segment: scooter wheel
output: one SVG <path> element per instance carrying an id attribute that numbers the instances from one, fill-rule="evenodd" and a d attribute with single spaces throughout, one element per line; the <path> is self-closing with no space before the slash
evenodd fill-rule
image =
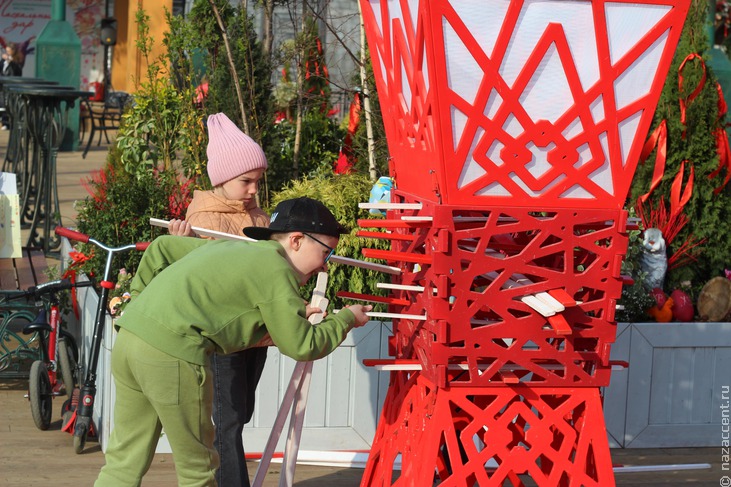
<path id="1" fill-rule="evenodd" d="M 73 416 L 74 412 L 74 411 L 68 409 L 64 409 L 62 413 L 62 428 L 64 428 L 71 420 Z"/>
<path id="2" fill-rule="evenodd" d="M 74 450 L 76 454 L 80 454 L 84 449 L 87 437 L 88 429 L 86 425 L 80 424 L 77 422 L 73 436 L 73 440 Z"/>

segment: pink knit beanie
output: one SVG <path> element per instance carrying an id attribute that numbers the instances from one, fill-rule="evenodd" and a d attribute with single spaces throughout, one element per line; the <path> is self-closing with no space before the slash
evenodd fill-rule
<path id="1" fill-rule="evenodd" d="M 267 169 L 266 157 L 262 149 L 252 138 L 245 134 L 223 113 L 218 113 L 209 116 L 207 120 L 209 139 L 207 150 L 208 163 L 207 170 L 212 185 L 217 186 L 245 173 L 257 169 Z"/>

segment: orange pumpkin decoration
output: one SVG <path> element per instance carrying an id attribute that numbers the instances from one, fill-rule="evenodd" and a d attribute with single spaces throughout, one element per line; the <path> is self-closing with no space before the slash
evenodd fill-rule
<path id="1" fill-rule="evenodd" d="M 662 306 L 654 306 L 646 312 L 651 316 L 658 322 L 664 323 L 672 321 L 673 317 L 673 313 L 672 309 L 674 304 L 673 298 L 667 298 Z"/>

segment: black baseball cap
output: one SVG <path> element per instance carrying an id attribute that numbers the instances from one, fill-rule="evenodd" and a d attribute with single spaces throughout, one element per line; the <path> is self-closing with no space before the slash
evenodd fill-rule
<path id="1" fill-rule="evenodd" d="M 269 227 L 247 227 L 243 229 L 245 235 L 256 240 L 268 240 L 273 233 L 306 232 L 328 235 L 336 237 L 349 231 L 338 222 L 328 208 L 322 202 L 306 197 L 300 197 L 282 201 L 277 205 L 272 214 Z"/>

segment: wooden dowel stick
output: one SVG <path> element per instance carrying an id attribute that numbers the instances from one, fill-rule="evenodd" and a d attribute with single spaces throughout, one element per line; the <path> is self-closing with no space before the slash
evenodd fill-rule
<path id="1" fill-rule="evenodd" d="M 557 313 L 553 309 L 548 306 L 542 301 L 533 295 L 528 295 L 521 298 L 521 301 L 545 317 L 549 317 L 554 315 Z"/>
<path id="2" fill-rule="evenodd" d="M 377 271 L 393 275 L 397 275 L 401 274 L 401 269 L 397 267 L 378 264 L 335 255 L 330 258 L 331 262 Z M 223 239 L 248 241 L 252 242 L 256 240 L 243 236 L 214 231 L 197 227 L 192 227 L 193 231 L 198 235 Z M 170 222 L 160 219 L 150 218 L 150 224 L 159 227 L 168 228 Z"/>
<path id="3" fill-rule="evenodd" d="M 392 209 L 413 210 L 418 210 L 422 209 L 422 203 L 396 203 L 382 202 L 380 203 L 359 203 L 358 207 L 362 209 L 379 209 L 388 210 Z"/>
<path id="4" fill-rule="evenodd" d="M 390 313 L 370 312 L 365 313 L 368 317 L 375 318 L 392 318 L 403 319 L 424 320 L 428 319 L 426 315 L 414 315 L 408 314 Z"/>
<path id="5" fill-rule="evenodd" d="M 226 233 L 193 226 L 191 228 L 197 235 L 215 238 L 234 240 L 240 240 L 244 241 L 255 242 L 256 240 L 249 237 Z M 150 218 L 150 225 L 166 228 L 169 228 L 169 221 L 154 218 Z"/>
<path id="6" fill-rule="evenodd" d="M 405 215 L 400 217 L 402 220 L 407 221 L 433 221 L 433 217 L 431 216 L 409 216 Z"/>
<path id="7" fill-rule="evenodd" d="M 381 289 L 390 289 L 412 291 L 418 292 L 422 292 L 426 289 L 422 286 L 414 285 L 407 285 L 387 283 L 377 283 L 376 286 Z"/>
<path id="8" fill-rule="evenodd" d="M 540 300 L 553 309 L 553 310 L 558 313 L 565 311 L 565 306 L 547 292 L 538 292 L 535 296 Z"/>
<path id="9" fill-rule="evenodd" d="M 368 262 L 346 257 L 335 255 L 333 255 L 330 260 L 332 262 L 353 266 L 385 273 L 393 275 L 400 275 L 402 271 L 398 267 L 379 264 Z"/>
<path id="10" fill-rule="evenodd" d="M 338 291 L 335 296 L 342 298 L 370 302 L 395 305 L 400 306 L 405 306 L 411 304 L 409 300 L 386 296 L 380 296 L 344 291 Z"/>

